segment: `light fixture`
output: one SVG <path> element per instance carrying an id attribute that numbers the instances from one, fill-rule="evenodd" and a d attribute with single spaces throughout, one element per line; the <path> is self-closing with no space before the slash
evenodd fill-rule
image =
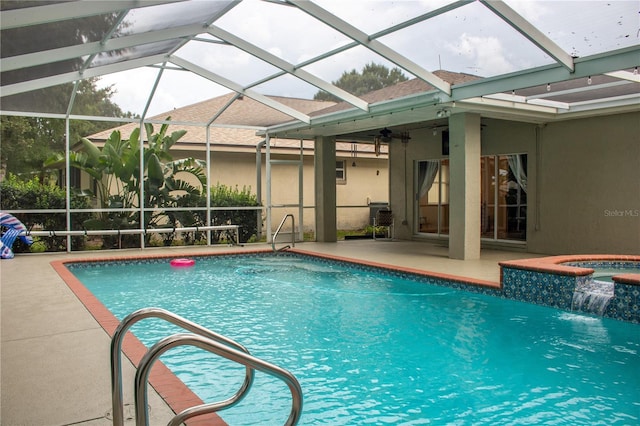
<path id="1" fill-rule="evenodd" d="M 450 111 L 447 109 L 441 109 L 436 112 L 436 117 L 440 118 L 449 117 L 450 115 Z"/>
<path id="2" fill-rule="evenodd" d="M 551 91 L 551 86 L 549 82 L 546 87 L 547 92 Z"/>
<path id="3" fill-rule="evenodd" d="M 587 83 L 589 85 L 593 84 L 592 83 L 592 79 L 591 76 L 588 76 Z"/>
<path id="4" fill-rule="evenodd" d="M 356 162 L 354 161 L 353 160 L 352 167 L 356 167 Z"/>

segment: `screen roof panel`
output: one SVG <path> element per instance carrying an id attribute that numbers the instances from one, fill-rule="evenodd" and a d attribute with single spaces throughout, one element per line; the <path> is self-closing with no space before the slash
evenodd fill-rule
<path id="1" fill-rule="evenodd" d="M 576 57 L 583 57 L 636 45 L 640 42 L 640 2 L 633 0 L 616 0 L 570 1 L 566 0 L 554 1 L 528 1 L 506 0 L 504 1 L 540 30 L 552 39 L 567 52 Z"/>
<path id="2" fill-rule="evenodd" d="M 552 59 L 479 2 L 473 2 L 448 13 L 441 14 L 380 38 L 382 42 L 404 55 L 410 57 L 424 68 L 432 70 L 437 69 L 489 77 L 553 63 Z M 411 40 L 420 40 L 420 49 L 416 49 Z"/>
<path id="3" fill-rule="evenodd" d="M 233 5 L 233 1 L 224 1 L 220 0 L 212 1 L 202 1 L 191 0 L 187 1 L 169 4 L 163 4 L 142 8 L 133 9 L 129 11 L 114 33 L 114 37 L 137 34 L 192 24 L 198 24 L 205 25 L 213 22 L 225 13 Z"/>
<path id="4" fill-rule="evenodd" d="M 180 1 L 136 0 L 47 2 L 2 0 L 0 79 L 3 111 L 20 106 L 27 111 L 42 111 L 42 105 L 35 105 L 39 89 L 99 76 L 117 85 L 114 100 L 126 111 L 143 114 L 152 93 L 151 109 L 157 112 L 188 104 L 196 97 L 218 95 L 218 90 L 239 92 L 308 125 L 310 117 L 264 95 L 312 97 L 319 89 L 336 94 L 348 104 L 346 109 L 366 114 L 371 104 L 367 97 L 342 92 L 330 84 L 346 72 L 357 70 L 372 62 L 391 68 L 399 66 L 406 76 L 420 78 L 438 103 L 513 91 L 571 80 L 582 81 L 603 73 L 626 69 L 629 76 L 640 64 L 637 1 L 586 1 L 440 0 L 436 1 L 328 0 L 301 1 L 297 0 Z M 611 77 L 628 81 L 625 85 L 576 88 L 582 99 L 596 100 L 625 90 L 632 95 L 639 83 L 636 78 Z M 439 70 L 478 76 L 476 81 L 452 85 L 436 76 Z M 159 67 L 167 66 L 154 93 L 154 83 Z M 126 79 L 143 78 L 139 84 L 119 78 L 124 74 Z M 206 90 L 195 82 L 206 80 Z M 144 96 L 144 101 L 130 102 Z"/>

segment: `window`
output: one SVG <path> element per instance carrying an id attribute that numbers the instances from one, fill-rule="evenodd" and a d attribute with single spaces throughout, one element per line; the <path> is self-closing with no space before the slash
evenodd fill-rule
<path id="1" fill-rule="evenodd" d="M 418 200 L 418 232 L 425 233 L 444 234 L 448 234 L 449 226 L 449 159 L 443 160 L 421 161 L 417 162 L 417 174 L 418 178 L 416 199 Z"/>
<path id="2" fill-rule="evenodd" d="M 481 158 L 481 237 L 485 239 L 520 241 L 526 241 L 527 193 L 527 154 L 513 154 L 497 156 L 485 156 Z M 417 232 L 441 235 L 449 235 L 449 159 L 443 160 L 420 161 L 416 162 L 417 191 L 415 195 L 418 221 Z"/>
<path id="3" fill-rule="evenodd" d="M 346 161 L 344 160 L 338 160 L 340 161 L 336 161 L 336 183 L 341 184 L 345 184 L 346 182 Z"/>
<path id="4" fill-rule="evenodd" d="M 481 236 L 488 239 L 526 241 L 527 193 L 527 154 L 514 154 L 499 156 L 487 156 L 481 158 Z"/>
<path id="5" fill-rule="evenodd" d="M 71 188 L 74 188 L 81 189 L 81 174 L 80 170 L 74 167 L 70 167 L 70 182 Z"/>

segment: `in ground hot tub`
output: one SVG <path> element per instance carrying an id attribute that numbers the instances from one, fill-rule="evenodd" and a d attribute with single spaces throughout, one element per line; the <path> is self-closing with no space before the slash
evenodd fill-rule
<path id="1" fill-rule="evenodd" d="M 561 309 L 578 311 L 640 324 L 640 256 L 626 255 L 568 255 L 501 262 L 501 283 L 504 297 L 549 306 Z M 609 285 L 598 285 L 597 282 L 605 283 L 609 281 Z"/>

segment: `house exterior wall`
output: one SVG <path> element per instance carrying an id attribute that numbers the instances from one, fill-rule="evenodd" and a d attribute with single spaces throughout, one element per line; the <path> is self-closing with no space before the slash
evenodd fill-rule
<path id="1" fill-rule="evenodd" d="M 530 252 L 547 254 L 590 253 L 636 254 L 640 252 L 640 113 L 623 114 L 556 122 L 544 125 L 483 118 L 481 155 L 527 154 L 528 161 L 527 206 L 527 240 L 524 246 L 520 243 L 501 243 L 513 248 L 525 249 Z M 447 158 L 442 155 L 441 131 L 434 135 L 432 129 L 412 130 L 412 138 L 406 147 L 406 160 L 403 146 L 399 143 L 390 145 L 390 202 L 396 218 L 395 234 L 397 238 L 408 239 L 419 237 L 431 238 L 417 232 L 416 224 L 418 220 L 415 210 L 415 161 Z"/>
<path id="2" fill-rule="evenodd" d="M 629 113 L 548 124 L 543 130 L 540 144 L 539 185 L 539 227 L 529 240 L 528 245 L 530 251 L 553 254 L 574 253 L 640 254 L 640 113 Z"/>
<path id="3" fill-rule="evenodd" d="M 343 230 L 361 229 L 369 223 L 369 202 L 388 202 L 388 170 L 386 157 L 358 157 L 354 158 L 338 152 L 336 159 L 347 161 L 346 182 L 337 184 L 337 228 Z M 257 189 L 256 158 L 255 152 L 219 152 L 213 151 L 211 155 L 210 169 L 211 173 L 211 185 L 222 184 L 241 189 L 246 186 L 251 188 L 251 192 L 255 194 Z M 297 204 L 299 191 L 298 182 L 298 165 L 274 164 L 271 171 L 271 201 L 273 205 Z M 304 154 L 303 165 L 303 201 L 304 207 L 303 227 L 305 231 L 315 231 L 314 205 L 314 195 L 315 189 L 313 156 Z M 295 215 L 297 224 L 300 220 L 297 207 L 277 207 L 272 210 L 272 229 L 275 229 L 284 215 L 290 213 Z M 263 152 L 261 178 L 262 183 L 261 203 L 266 206 L 267 196 L 266 156 Z M 173 154 L 175 159 L 191 156 L 204 160 L 205 154 L 200 151 L 177 151 Z M 299 154 L 271 154 L 273 160 L 299 160 Z"/>

